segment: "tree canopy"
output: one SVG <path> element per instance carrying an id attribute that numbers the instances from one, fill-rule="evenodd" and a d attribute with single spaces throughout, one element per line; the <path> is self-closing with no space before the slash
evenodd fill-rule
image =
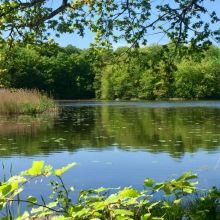
<path id="1" fill-rule="evenodd" d="M 137 0 L 61 0 L 57 1 L 47 0 L 0 0 L 0 39 L 11 42 L 15 40 L 29 42 L 46 40 L 51 33 L 55 31 L 58 36 L 61 33 L 77 33 L 83 36 L 88 29 L 95 33 L 97 42 L 104 46 L 110 42 L 117 42 L 122 39 L 126 40 L 131 46 L 136 46 L 139 44 L 146 44 L 149 35 L 161 33 L 168 36 L 173 41 L 179 43 L 186 43 L 191 42 L 192 45 L 197 45 L 210 43 L 210 39 L 219 42 L 220 31 L 216 24 L 219 20 L 217 13 L 214 11 L 209 11 L 207 4 L 214 2 L 216 0 L 165 0 L 163 1 Z"/>

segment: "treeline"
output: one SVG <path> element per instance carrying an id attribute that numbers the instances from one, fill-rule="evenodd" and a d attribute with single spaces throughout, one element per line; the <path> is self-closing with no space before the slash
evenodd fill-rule
<path id="1" fill-rule="evenodd" d="M 211 45 L 206 51 L 191 51 L 180 55 L 177 51 L 175 45 L 169 44 L 164 46 L 160 45 L 153 45 L 142 48 L 130 50 L 126 47 L 119 48 L 115 50 L 102 50 L 97 53 L 89 49 L 82 50 L 70 45 L 66 47 L 61 47 L 53 43 L 46 43 L 41 45 L 35 45 L 17 46 L 12 49 L 5 47 L 0 51 L 1 58 L 0 71 L 0 87 L 6 87 L 36 89 L 42 90 L 60 99 L 82 99 L 93 98 L 114 100 L 117 99 L 145 99 L 149 100 L 175 98 L 194 99 L 220 99 L 220 48 Z"/>
<path id="2" fill-rule="evenodd" d="M 106 66 L 102 73 L 101 80 L 101 97 L 104 99 L 150 99 L 150 100 L 171 98 L 200 99 L 211 98 L 215 99 L 220 97 L 220 49 L 216 47 L 212 46 L 204 52 L 199 51 L 181 55 L 176 54 L 175 47 L 172 45 L 163 46 L 157 45 L 152 45 L 152 46 L 139 49 L 138 51 L 134 51 L 132 56 L 126 58 L 127 62 L 121 62 Z"/>
<path id="3" fill-rule="evenodd" d="M 46 43 L 42 45 L 37 45 L 17 46 L 12 49 L 5 48 L 1 51 L 0 82 L 1 87 L 23 88 L 30 89 L 39 89 L 59 99 L 71 99 L 92 98 L 96 95 L 93 86 L 95 73 L 94 72 L 91 63 L 87 57 L 89 56 L 87 51 L 77 49 L 76 47 L 70 46 L 63 48 L 55 44 Z"/>

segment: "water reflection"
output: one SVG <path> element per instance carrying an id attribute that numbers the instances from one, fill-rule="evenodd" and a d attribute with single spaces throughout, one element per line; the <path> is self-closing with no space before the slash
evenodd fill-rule
<path id="1" fill-rule="evenodd" d="M 179 158 L 183 156 L 185 152 L 193 153 L 199 150 L 203 150 L 211 152 L 217 150 L 220 145 L 220 113 L 219 102 L 213 103 L 209 107 L 202 102 L 190 106 L 188 102 L 185 108 L 182 102 L 181 106 L 168 103 L 154 106 L 144 106 L 143 103 L 129 104 L 121 103 L 107 104 L 99 103 L 81 103 L 74 104 L 67 104 L 57 116 L 45 115 L 44 116 L 28 117 L 23 116 L 17 117 L 0 117 L 0 157 L 9 157 L 15 155 L 31 156 L 44 155 L 48 155 L 57 152 L 67 151 L 72 152 L 82 149 L 99 151 L 116 148 L 128 151 L 146 151 L 154 153 L 159 153 L 164 152 L 169 153 L 171 157 Z"/>
<path id="2" fill-rule="evenodd" d="M 38 141 L 39 137 L 43 136 L 47 131 L 53 129 L 54 125 L 54 122 L 56 115 L 50 114 L 42 114 L 34 116 L 26 115 L 13 115 L 7 116 L 1 115 L 0 118 L 0 158 L 6 156 L 8 157 L 16 155 L 35 155 L 35 152 L 31 152 L 36 148 L 38 149 Z M 36 153 L 42 153 L 38 150 L 37 150 Z"/>

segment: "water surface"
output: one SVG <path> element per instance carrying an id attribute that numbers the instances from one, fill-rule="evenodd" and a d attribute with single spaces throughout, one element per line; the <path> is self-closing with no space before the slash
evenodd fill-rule
<path id="1" fill-rule="evenodd" d="M 127 186 L 133 186 L 137 188 L 142 188 L 142 184 L 145 177 L 149 177 L 159 181 L 176 177 L 187 171 L 192 170 L 200 175 L 200 187 L 220 186 L 220 101 L 176 102 L 92 102 L 61 102 L 62 110 L 58 115 L 42 115 L 33 117 L 27 116 L 0 116 L 0 160 L 5 166 L 5 172 L 9 173 L 11 163 L 15 174 L 31 166 L 32 160 L 44 160 L 55 167 L 60 167 L 73 161 L 79 164 L 64 176 L 65 182 L 70 185 L 75 185 L 77 190 L 102 186 L 110 187 Z M 43 193 L 47 189 L 42 187 L 43 183 L 39 182 L 33 187 Z M 4 177 L 0 174 L 0 180 Z"/>

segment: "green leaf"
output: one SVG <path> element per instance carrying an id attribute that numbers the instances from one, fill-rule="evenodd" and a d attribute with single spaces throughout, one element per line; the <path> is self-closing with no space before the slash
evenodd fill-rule
<path id="1" fill-rule="evenodd" d="M 112 194 L 104 201 L 108 204 L 115 203 L 117 203 L 120 198 L 119 198 L 117 194 Z"/>
<path id="2" fill-rule="evenodd" d="M 161 190 L 164 186 L 164 183 L 159 183 L 155 185 L 153 189 L 156 191 L 157 191 Z"/>
<path id="3" fill-rule="evenodd" d="M 143 214 L 145 215 L 141 216 L 141 220 L 147 220 L 151 218 L 151 213 L 146 213 L 148 214 Z"/>
<path id="4" fill-rule="evenodd" d="M 51 171 L 53 167 L 50 165 L 46 165 L 44 168 L 44 175 L 48 176 L 51 175 Z"/>
<path id="5" fill-rule="evenodd" d="M 79 218 L 83 216 L 84 217 L 90 213 L 90 209 L 88 208 L 82 208 L 82 209 L 78 211 L 73 213 L 72 217 L 79 217 Z"/>
<path id="6" fill-rule="evenodd" d="M 33 208 L 31 211 L 31 214 L 34 214 L 39 213 L 39 216 L 43 216 L 47 214 L 45 213 L 51 213 L 51 211 L 47 208 L 53 208 L 57 206 L 58 202 L 56 201 L 54 202 L 48 203 L 46 206 L 46 207 L 41 206 L 37 208 Z"/>
<path id="7" fill-rule="evenodd" d="M 37 199 L 35 197 L 31 196 L 29 196 L 27 200 L 29 202 L 36 203 L 37 201 Z"/>
<path id="8" fill-rule="evenodd" d="M 152 203 L 149 207 L 148 205 L 148 211 L 152 209 L 154 207 L 158 205 L 161 201 L 159 201 L 157 202 Z"/>
<path id="9" fill-rule="evenodd" d="M 19 186 L 18 182 L 13 182 L 9 183 L 5 183 L 1 186 L 0 187 L 0 198 L 5 198 L 8 194 L 12 193 L 16 190 L 18 190 Z"/>
<path id="10" fill-rule="evenodd" d="M 132 220 L 134 219 L 127 216 L 116 216 L 116 218 L 114 219 L 119 220 Z"/>
<path id="11" fill-rule="evenodd" d="M 184 174 L 177 179 L 175 180 L 178 181 L 185 180 L 189 180 L 198 178 L 198 176 L 197 175 L 192 173 L 193 172 L 185 172 Z"/>
<path id="12" fill-rule="evenodd" d="M 70 220 L 72 218 L 63 216 L 59 215 L 61 216 L 55 216 L 50 219 L 52 220 Z"/>
<path id="13" fill-rule="evenodd" d="M 76 165 L 76 163 L 72 163 L 70 164 L 69 164 L 65 166 L 60 169 L 58 169 L 54 170 L 54 175 L 61 177 L 63 173 L 70 169 L 71 168 Z"/>
<path id="14" fill-rule="evenodd" d="M 94 190 L 94 192 L 99 193 L 101 193 L 112 189 L 114 188 L 107 188 L 101 187 L 99 188 Z"/>
<path id="15" fill-rule="evenodd" d="M 2 186 L 1 185 L 0 190 L 1 194 L 0 195 L 5 196 L 7 196 L 12 190 L 12 185 L 10 184 L 6 184 Z"/>
<path id="16" fill-rule="evenodd" d="M 168 201 L 164 201 L 163 204 L 163 208 L 166 208 L 167 209 L 171 207 L 171 205 Z"/>
<path id="17" fill-rule="evenodd" d="M 95 202 L 92 204 L 93 208 L 97 211 L 99 210 L 103 210 L 105 208 L 106 204 L 106 202 L 104 201 L 100 201 L 102 202 Z"/>
<path id="18" fill-rule="evenodd" d="M 25 177 L 21 176 L 13 176 L 9 178 L 7 182 L 12 182 L 23 183 L 27 181 L 27 179 Z"/>
<path id="19" fill-rule="evenodd" d="M 154 180 L 150 178 L 146 178 L 144 181 L 144 185 L 148 187 L 152 187 L 154 184 Z"/>
<path id="20" fill-rule="evenodd" d="M 194 190 L 195 189 L 189 188 L 185 188 L 184 187 L 183 192 L 190 194 L 192 194 Z"/>
<path id="21" fill-rule="evenodd" d="M 175 199 L 173 203 L 176 205 L 179 205 L 181 203 L 181 199 L 177 199 L 176 201 Z"/>
<path id="22" fill-rule="evenodd" d="M 27 200 L 29 202 L 28 206 L 29 208 L 34 206 L 33 202 L 34 203 L 37 203 L 37 199 L 35 197 L 31 196 L 29 196 Z"/>
<path id="23" fill-rule="evenodd" d="M 114 211 L 115 215 L 128 216 L 133 216 L 134 214 L 132 211 L 124 209 L 115 209 Z"/>
<path id="24" fill-rule="evenodd" d="M 44 161 L 33 161 L 32 166 L 31 168 L 26 171 L 22 172 L 21 175 L 25 175 L 36 176 L 42 174 L 42 170 L 44 165 Z"/>
<path id="25" fill-rule="evenodd" d="M 139 196 L 140 194 L 138 191 L 132 188 L 127 188 L 127 187 L 125 188 L 121 191 L 118 193 L 118 195 L 121 199 L 128 198 L 134 198 Z"/>
<path id="26" fill-rule="evenodd" d="M 164 187 L 164 191 L 166 195 L 170 195 L 171 193 L 172 187 L 168 184 L 167 183 Z"/>
<path id="27" fill-rule="evenodd" d="M 29 219 L 30 216 L 28 212 L 26 211 L 21 215 L 23 216 L 19 216 L 19 217 L 15 219 L 18 220 L 25 220 Z"/>

